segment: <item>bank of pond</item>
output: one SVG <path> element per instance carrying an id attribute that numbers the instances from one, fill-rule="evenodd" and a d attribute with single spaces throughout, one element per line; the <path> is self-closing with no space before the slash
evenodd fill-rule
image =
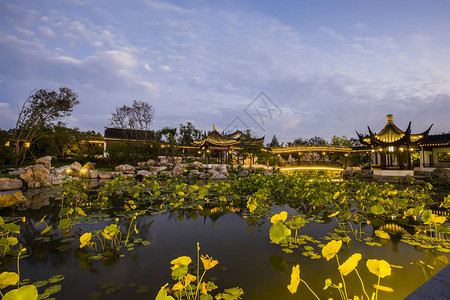
<path id="1" fill-rule="evenodd" d="M 450 199 L 448 186 L 437 189 L 427 183 L 423 185 L 396 185 L 355 180 L 335 182 L 325 177 L 295 173 L 290 175 L 276 174 L 269 176 L 256 175 L 224 181 L 187 180 L 183 178 L 116 178 L 98 187 L 91 187 L 88 180 L 67 181 L 36 196 L 36 201 L 45 204 L 6 208 L 0 211 L 0 250 L 1 262 L 0 287 L 3 299 L 121 299 L 126 296 L 135 299 L 344 299 L 403 299 L 448 265 L 450 254 L 450 228 L 449 223 Z"/>

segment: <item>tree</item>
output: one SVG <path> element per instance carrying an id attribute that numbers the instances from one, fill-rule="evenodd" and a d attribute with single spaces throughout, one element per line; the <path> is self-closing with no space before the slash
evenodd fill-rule
<path id="1" fill-rule="evenodd" d="M 121 107 L 116 108 L 116 112 L 112 114 L 109 124 L 116 128 L 124 129 L 128 129 L 132 131 L 137 131 L 139 130 L 144 131 L 145 140 L 150 137 L 150 126 L 153 122 L 154 114 L 155 112 L 153 107 L 149 103 L 141 101 L 134 100 L 132 106 L 125 105 Z"/>
<path id="2" fill-rule="evenodd" d="M 191 122 L 187 122 L 186 125 L 180 124 L 179 133 L 179 143 L 182 145 L 190 145 L 194 139 L 198 140 L 202 138 L 202 131 L 196 128 L 195 127 Z"/>
<path id="3" fill-rule="evenodd" d="M 66 87 L 60 87 L 59 92 L 42 89 L 37 91 L 33 91 L 24 103 L 20 111 L 14 132 L 15 152 L 16 155 L 15 166 L 16 167 L 25 160 L 27 151 L 33 141 L 34 140 L 39 129 L 45 125 L 58 120 L 62 118 L 70 116 L 74 106 L 79 104 L 78 95 L 70 89 Z"/>
<path id="4" fill-rule="evenodd" d="M 277 135 L 273 135 L 273 137 L 271 143 L 268 144 L 268 147 L 280 147 L 279 141 L 278 140 L 276 136 Z"/>

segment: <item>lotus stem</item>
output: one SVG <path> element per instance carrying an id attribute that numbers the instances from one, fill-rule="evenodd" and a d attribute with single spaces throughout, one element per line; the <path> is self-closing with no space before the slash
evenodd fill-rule
<path id="1" fill-rule="evenodd" d="M 307 281 L 305 281 L 301 279 L 299 280 L 304 283 L 312 294 L 318 299 L 320 300 L 320 299 L 309 286 L 306 282 Z"/>
<path id="2" fill-rule="evenodd" d="M 348 295 L 347 294 L 345 280 L 341 272 L 339 272 L 343 283 L 344 291 L 346 299 L 348 299 Z M 340 267 L 339 258 L 338 260 L 338 255 L 336 254 L 335 256 L 337 261 L 338 267 L 338 268 Z"/>
<path id="3" fill-rule="evenodd" d="M 365 287 L 362 279 L 357 269 L 355 268 L 356 273 L 358 276 L 360 280 L 362 287 L 364 293 L 369 300 L 370 298 L 367 293 L 365 289 Z"/>

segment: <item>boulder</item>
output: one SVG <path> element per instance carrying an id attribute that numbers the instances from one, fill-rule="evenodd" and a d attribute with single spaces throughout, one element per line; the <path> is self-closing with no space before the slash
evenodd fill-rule
<path id="1" fill-rule="evenodd" d="M 155 172 L 155 173 L 163 171 L 167 169 L 167 166 L 163 166 L 157 167 L 158 166 L 155 166 L 151 167 L 147 170 L 150 172 Z"/>
<path id="2" fill-rule="evenodd" d="M 22 192 L 16 192 L 14 193 L 0 194 L 0 207 L 9 207 L 15 205 L 17 205 L 23 202 L 26 202 L 26 198 L 23 196 Z"/>
<path id="3" fill-rule="evenodd" d="M 185 171 L 185 166 L 182 164 L 179 164 L 175 165 L 171 172 L 173 176 L 182 175 Z"/>
<path id="4" fill-rule="evenodd" d="M 169 163 L 169 161 L 167 157 L 165 156 L 158 156 L 159 164 L 162 165 L 168 165 Z"/>
<path id="5" fill-rule="evenodd" d="M 89 169 L 86 173 L 87 178 L 93 179 L 97 179 L 99 176 L 99 171 L 97 170 Z"/>
<path id="6" fill-rule="evenodd" d="M 51 163 L 52 157 L 50 156 L 44 156 L 46 157 L 42 157 L 38 159 L 37 158 L 37 163 L 40 164 L 44 165 L 47 169 L 50 169 L 51 167 Z"/>
<path id="7" fill-rule="evenodd" d="M 51 184 L 54 185 L 59 185 L 63 182 L 64 176 L 62 175 L 58 175 L 56 176 L 52 174 L 51 179 Z"/>
<path id="8" fill-rule="evenodd" d="M 430 177 L 433 178 L 439 178 L 450 179 L 450 169 L 444 168 L 436 168 L 430 173 Z"/>
<path id="9" fill-rule="evenodd" d="M 27 187 L 30 188 L 37 188 L 41 186 L 42 185 L 47 186 L 51 186 L 52 184 L 52 180 L 51 175 L 49 170 L 42 165 L 41 164 L 37 164 L 35 165 L 29 166 L 25 168 L 25 172 L 20 175 L 20 178 L 25 181 Z"/>
<path id="10" fill-rule="evenodd" d="M 215 173 L 212 173 L 211 179 L 218 180 L 226 180 L 227 178 L 227 176 L 225 174 L 217 172 L 213 172 Z"/>
<path id="11" fill-rule="evenodd" d="M 0 190 L 6 190 L 21 189 L 23 185 L 23 183 L 20 179 L 6 178 L 0 178 Z"/>
<path id="12" fill-rule="evenodd" d="M 52 175 L 57 176 L 63 176 L 67 175 L 70 171 L 71 169 L 69 165 L 68 165 L 53 169 L 52 174 Z"/>
<path id="13" fill-rule="evenodd" d="M 150 172 L 146 170 L 139 170 L 136 175 L 145 176 L 143 177 L 148 177 L 152 176 L 156 174 L 155 172 Z"/>
<path id="14" fill-rule="evenodd" d="M 21 168 L 17 168 L 19 169 L 16 169 L 7 173 L 10 175 L 19 175 L 25 172 L 25 169 Z"/>
<path id="15" fill-rule="evenodd" d="M 158 174 L 161 176 L 172 177 L 172 175 L 170 171 L 162 171 Z"/>
<path id="16" fill-rule="evenodd" d="M 114 178 L 114 177 L 113 173 L 106 171 L 98 171 L 98 177 L 101 179 L 109 179 Z"/>
<path id="17" fill-rule="evenodd" d="M 189 162 L 187 166 L 191 168 L 200 169 L 204 169 L 204 164 L 200 162 L 196 161 L 190 163 Z"/>
<path id="18" fill-rule="evenodd" d="M 72 171 L 76 171 L 77 173 L 81 170 L 82 166 L 80 163 L 76 162 L 73 163 L 69 166 Z"/>
<path id="19" fill-rule="evenodd" d="M 263 172 L 263 176 L 269 176 L 273 175 L 273 172 L 270 170 L 264 170 Z"/>
<path id="20" fill-rule="evenodd" d="M 91 162 L 87 162 L 82 168 L 86 170 L 93 170 L 95 169 L 95 165 L 97 164 Z"/>
<path id="21" fill-rule="evenodd" d="M 128 164 L 124 164 L 126 165 L 120 165 L 115 167 L 115 171 L 127 173 L 134 173 L 135 169 L 136 168 Z"/>
<path id="22" fill-rule="evenodd" d="M 239 172 L 238 175 L 240 177 L 245 177 L 249 176 L 250 173 L 249 170 L 243 170 Z"/>

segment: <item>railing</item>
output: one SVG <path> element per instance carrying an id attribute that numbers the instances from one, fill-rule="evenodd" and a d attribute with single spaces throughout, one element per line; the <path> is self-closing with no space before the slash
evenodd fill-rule
<path id="1" fill-rule="evenodd" d="M 342 163 L 338 162 L 317 161 L 316 161 L 295 161 L 291 162 L 280 162 L 280 167 L 297 167 L 295 166 L 302 167 L 329 167 L 344 168 L 344 166 Z"/>

